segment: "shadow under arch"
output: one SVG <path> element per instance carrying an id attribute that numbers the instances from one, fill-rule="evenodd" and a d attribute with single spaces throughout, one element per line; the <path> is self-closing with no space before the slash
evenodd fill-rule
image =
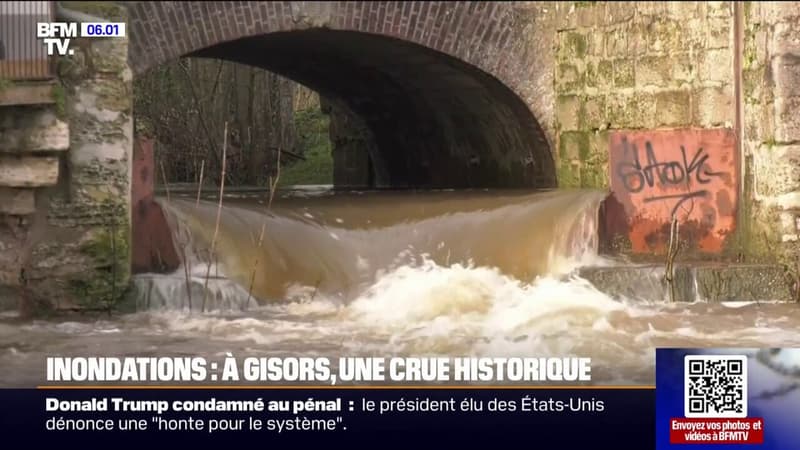
<path id="1" fill-rule="evenodd" d="M 324 28 L 312 28 L 302 30 L 273 32 L 220 43 L 182 56 L 222 59 L 262 68 L 308 86 L 358 118 L 369 131 L 369 156 L 373 183 L 380 187 L 403 188 L 552 188 L 557 186 L 553 158 L 541 127 L 526 104 L 504 83 L 476 67 L 457 58 L 414 43 L 386 36 L 354 31 L 341 31 Z"/>

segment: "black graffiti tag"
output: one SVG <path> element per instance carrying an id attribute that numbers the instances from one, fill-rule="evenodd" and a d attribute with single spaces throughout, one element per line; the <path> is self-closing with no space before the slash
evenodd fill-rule
<path id="1" fill-rule="evenodd" d="M 669 160 L 662 162 L 657 159 L 655 152 L 650 141 L 645 142 L 645 149 L 646 165 L 642 165 L 638 149 L 635 145 L 629 146 L 627 141 L 623 141 L 623 161 L 616 166 L 616 173 L 626 191 L 630 193 L 640 193 L 646 188 L 652 188 L 657 185 L 664 186 L 684 185 L 689 189 L 692 182 L 702 185 L 710 183 L 713 177 L 721 176 L 725 173 L 712 171 L 707 162 L 710 156 L 702 147 L 697 149 L 689 161 L 685 147 L 681 146 L 681 160 Z M 671 212 L 673 216 L 682 203 L 693 198 L 706 196 L 709 192 L 703 188 L 683 193 L 645 197 L 644 203 L 666 200 L 678 199 Z"/>

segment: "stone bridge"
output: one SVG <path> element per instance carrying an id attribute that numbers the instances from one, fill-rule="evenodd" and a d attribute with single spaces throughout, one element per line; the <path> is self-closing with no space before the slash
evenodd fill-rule
<path id="1" fill-rule="evenodd" d="M 135 74 L 184 55 L 219 58 L 261 67 L 304 84 L 342 105 L 364 121 L 374 143 L 369 160 L 378 183 L 391 186 L 468 187 L 511 186 L 556 187 L 551 141 L 540 123 L 551 124 L 552 69 L 542 58 L 550 41 L 531 39 L 539 25 L 534 7 L 517 3 L 473 2 L 419 2 L 139 2 L 130 9 L 131 46 L 129 60 Z"/>
<path id="2" fill-rule="evenodd" d="M 261 67 L 307 85 L 332 101 L 336 115 L 351 118 L 367 133 L 367 146 L 336 149 L 337 183 L 400 187 L 543 187 L 608 189 L 610 196 L 602 212 L 602 233 L 608 250 L 661 261 L 672 216 L 680 220 L 688 249 L 680 255 L 687 261 L 778 262 L 780 268 L 796 266 L 800 228 L 800 69 L 800 7 L 790 2 L 127 2 L 125 9 L 110 2 L 61 2 L 88 13 L 128 23 L 128 39 L 76 39 L 73 57 L 61 57 L 56 88 L 14 80 L 0 94 L 0 212 L 11 226 L 0 230 L 0 285 L 19 286 L 24 293 L 67 308 L 89 299 L 112 305 L 127 287 L 131 254 L 132 78 L 168 61 L 187 56 L 224 59 Z M 19 91 L 34 92 L 20 101 Z"/>

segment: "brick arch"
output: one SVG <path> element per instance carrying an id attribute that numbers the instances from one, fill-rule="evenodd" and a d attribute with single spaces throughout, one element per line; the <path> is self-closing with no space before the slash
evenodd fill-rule
<path id="1" fill-rule="evenodd" d="M 137 2 L 129 7 L 130 36 L 129 62 L 135 75 L 183 55 L 226 59 L 265 68 L 313 88 L 363 119 L 374 140 L 372 161 L 385 176 L 385 184 L 396 186 L 458 187 L 552 187 L 556 184 L 553 160 L 546 135 L 529 107 L 532 94 L 529 84 L 541 68 L 522 39 L 533 23 L 512 4 L 489 2 Z"/>

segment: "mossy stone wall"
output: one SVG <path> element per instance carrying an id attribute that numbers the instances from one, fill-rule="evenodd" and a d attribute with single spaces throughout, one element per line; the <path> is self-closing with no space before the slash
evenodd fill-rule
<path id="1" fill-rule="evenodd" d="M 131 222 L 130 218 L 132 145 L 132 75 L 127 62 L 128 38 L 77 39 L 71 44 L 75 54 L 58 61 L 61 108 L 70 128 L 70 147 L 62 159 L 59 186 L 48 195 L 47 230 L 34 251 L 34 266 L 31 278 L 36 280 L 37 296 L 48 300 L 55 308 L 84 308 L 99 309 L 115 307 L 128 289 L 130 273 Z M 125 21 L 125 9 L 106 2 L 66 2 L 65 6 L 116 21 Z"/>
<path id="2" fill-rule="evenodd" d="M 733 126 L 733 30 L 732 7 L 728 2 L 563 2 L 555 6 L 557 10 L 555 73 L 555 128 L 558 142 L 556 156 L 559 187 L 607 188 L 609 184 L 608 167 L 608 135 L 610 130 L 627 130 L 692 127 L 708 128 Z"/>
<path id="3" fill-rule="evenodd" d="M 740 189 L 736 230 L 725 251 L 725 256 L 740 261 L 781 261 L 797 273 L 800 269 L 800 75 L 800 2 L 743 2 L 741 42 L 736 44 L 734 2 L 563 2 L 556 5 L 556 24 L 554 73 L 556 156 L 559 187 L 607 188 L 609 184 L 608 165 L 608 133 L 617 130 L 645 130 L 691 128 L 735 128 L 736 109 L 742 107 L 741 151 L 738 181 Z M 741 106 L 735 101 L 737 77 L 741 88 Z M 739 51 L 742 69 L 739 74 L 733 64 Z"/>
<path id="4" fill-rule="evenodd" d="M 742 180 L 747 197 L 743 205 L 745 217 L 753 218 L 748 224 L 747 240 L 741 244 L 754 258 L 781 263 L 794 273 L 796 288 L 800 288 L 800 2 L 744 2 L 742 96 L 744 117 L 743 132 L 745 167 Z"/>

